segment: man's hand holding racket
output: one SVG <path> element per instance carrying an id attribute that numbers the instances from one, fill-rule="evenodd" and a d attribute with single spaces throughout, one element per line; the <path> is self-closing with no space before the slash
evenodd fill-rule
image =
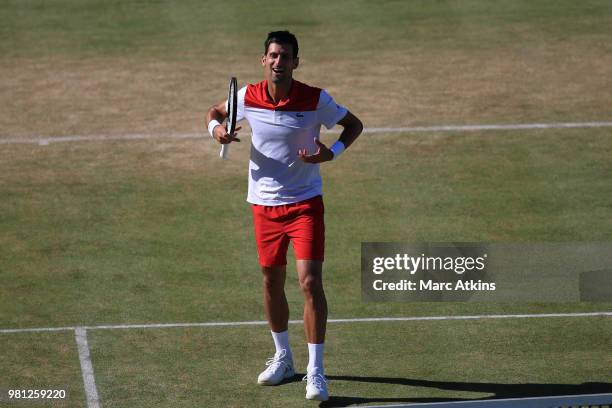
<path id="1" fill-rule="evenodd" d="M 223 159 L 227 159 L 229 150 L 228 147 L 229 143 L 236 141 L 241 141 L 236 136 L 241 127 L 236 127 L 238 102 L 237 97 L 237 81 L 235 77 L 230 78 L 228 98 L 226 102 L 222 102 L 211 107 L 207 114 L 207 123 L 208 131 L 214 139 L 222 145 L 220 156 Z M 226 121 L 224 125 L 220 122 Z"/>
<path id="2" fill-rule="evenodd" d="M 213 132 L 213 136 L 215 140 L 216 140 L 221 144 L 227 144 L 233 142 L 240 142 L 240 140 L 237 136 L 237 131 L 241 130 L 241 126 L 237 127 L 232 135 L 229 134 L 227 130 L 225 125 L 221 125 L 214 128 Z"/>

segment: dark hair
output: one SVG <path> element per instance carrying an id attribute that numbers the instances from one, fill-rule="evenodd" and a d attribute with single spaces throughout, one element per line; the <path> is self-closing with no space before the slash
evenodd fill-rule
<path id="1" fill-rule="evenodd" d="M 284 44 L 288 44 L 292 46 L 293 54 L 293 58 L 297 58 L 299 49 L 297 40 L 294 34 L 288 31 L 275 31 L 269 33 L 266 40 L 264 44 L 264 54 L 268 54 L 267 53 L 270 43 Z"/>

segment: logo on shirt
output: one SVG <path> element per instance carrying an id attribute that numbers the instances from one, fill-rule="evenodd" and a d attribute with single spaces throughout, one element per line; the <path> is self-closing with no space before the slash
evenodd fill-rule
<path id="1" fill-rule="evenodd" d="M 297 116 L 295 117 L 302 118 L 305 116 L 301 113 L 297 113 L 296 115 Z"/>

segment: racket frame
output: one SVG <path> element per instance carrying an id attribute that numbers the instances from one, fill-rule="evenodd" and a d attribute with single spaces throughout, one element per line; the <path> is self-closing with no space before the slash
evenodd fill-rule
<path id="1" fill-rule="evenodd" d="M 227 107 L 228 114 L 226 126 L 228 135 L 233 135 L 235 131 L 236 127 L 237 111 L 237 81 L 236 77 L 231 77 L 229 85 L 228 98 L 228 109 Z M 229 144 L 223 144 L 220 153 L 220 157 L 225 160 L 228 158 L 229 148 Z"/>

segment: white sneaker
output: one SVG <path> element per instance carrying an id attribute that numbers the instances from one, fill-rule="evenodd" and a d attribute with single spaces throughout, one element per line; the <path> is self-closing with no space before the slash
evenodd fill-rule
<path id="1" fill-rule="evenodd" d="M 293 365 L 292 357 L 287 355 L 287 351 L 283 349 L 280 353 L 276 353 L 274 357 L 265 362 L 268 367 L 258 376 L 258 384 L 263 385 L 276 385 L 280 383 L 285 379 L 293 377 L 295 373 Z"/>
<path id="2" fill-rule="evenodd" d="M 322 401 L 326 401 L 329 399 L 327 385 L 327 380 L 323 374 L 318 373 L 316 374 L 308 374 L 302 379 L 307 381 L 306 390 L 306 399 L 311 400 Z"/>

